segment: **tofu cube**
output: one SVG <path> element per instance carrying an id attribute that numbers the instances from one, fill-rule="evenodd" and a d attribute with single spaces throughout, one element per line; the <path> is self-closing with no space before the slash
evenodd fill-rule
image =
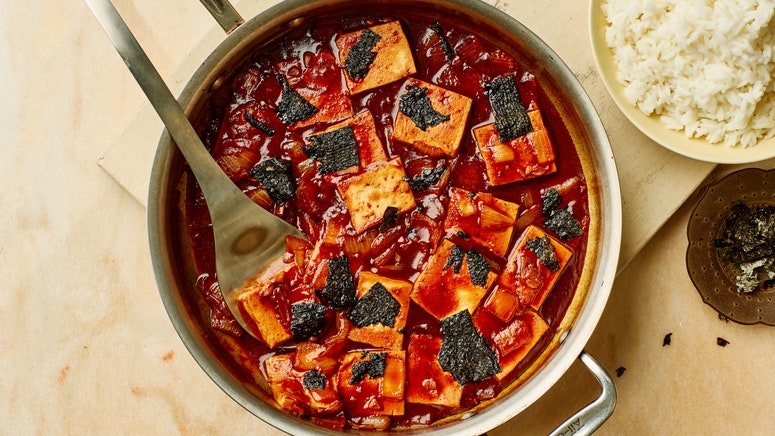
<path id="1" fill-rule="evenodd" d="M 437 157 L 446 156 L 453 157 L 457 155 L 463 136 L 466 131 L 466 125 L 472 103 L 471 99 L 465 96 L 414 78 L 409 78 L 402 87 L 403 92 L 399 102 L 399 107 L 394 123 L 393 139 L 411 145 L 418 150 L 431 156 Z"/>
<path id="2" fill-rule="evenodd" d="M 498 186 L 510 183 L 534 178 L 544 175 L 554 173 L 556 169 L 553 147 L 539 110 L 535 104 L 531 104 L 530 109 L 527 113 L 533 126 L 533 131 L 504 143 L 500 141 L 494 122 L 474 129 L 474 134 L 478 148 L 485 163 L 487 177 L 491 185 Z"/>
<path id="3" fill-rule="evenodd" d="M 411 296 L 412 300 L 430 314 L 439 319 L 443 319 L 466 309 L 472 314 L 481 300 L 496 280 L 497 276 L 491 269 L 490 263 L 480 254 L 473 250 L 467 251 L 456 245 L 448 239 L 444 239 L 431 256 L 426 267 L 416 279 Z"/>
<path id="4" fill-rule="evenodd" d="M 291 339 L 290 320 L 287 315 L 290 311 L 290 304 L 287 295 L 286 275 L 291 273 L 293 265 L 289 265 L 267 279 L 260 277 L 251 280 L 242 287 L 238 302 L 240 310 L 247 325 L 257 338 L 263 342 L 271 349 Z"/>
<path id="5" fill-rule="evenodd" d="M 399 214 L 410 211 L 416 207 L 415 200 L 405 174 L 400 158 L 395 158 L 389 161 L 375 163 L 365 168 L 361 173 L 345 179 L 337 184 L 337 189 L 343 200 L 350 214 L 352 224 L 356 232 L 360 233 L 381 223 L 387 208 L 391 207 L 396 208 Z"/>
<path id="6" fill-rule="evenodd" d="M 364 270 L 360 274 L 357 289 L 359 299 L 354 308 L 348 313 L 348 317 L 354 324 L 348 334 L 348 338 L 353 341 L 371 345 L 378 348 L 395 349 L 401 349 L 403 341 L 403 331 L 408 316 L 410 295 L 412 288 L 412 282 L 384 277 Z M 393 298 L 386 302 L 386 295 Z M 382 298 L 378 297 L 378 292 L 382 292 Z M 385 290 L 390 294 L 384 294 Z M 358 324 L 367 324 L 362 326 Z"/>
<path id="7" fill-rule="evenodd" d="M 529 309 L 516 317 L 510 322 L 505 324 L 491 336 L 491 342 L 496 350 L 501 371 L 495 375 L 498 380 L 502 380 L 509 375 L 541 339 L 544 334 L 549 330 L 549 326 L 543 318 L 533 310 Z M 479 311 L 474 318 L 474 324 L 478 326 L 487 322 L 485 318 L 489 315 L 484 311 Z"/>
<path id="8" fill-rule="evenodd" d="M 485 248 L 496 256 L 505 256 L 508 250 L 519 208 L 518 204 L 499 199 L 488 193 L 473 193 L 453 186 L 450 190 L 449 208 L 444 228 L 450 229 L 468 239 L 476 246 Z"/>
<path id="9" fill-rule="evenodd" d="M 405 352 L 401 350 L 388 350 L 386 351 L 356 351 L 343 354 L 340 361 L 340 365 L 337 375 L 337 389 L 348 417 L 385 416 L 404 415 L 405 359 Z"/>
<path id="10" fill-rule="evenodd" d="M 416 69 L 410 46 L 399 21 L 393 21 L 342 35 L 336 39 L 336 45 L 339 51 L 339 61 L 344 73 L 347 86 L 353 95 L 397 81 L 416 73 Z"/>
<path id="11" fill-rule="evenodd" d="M 294 367 L 293 363 L 295 359 L 294 354 L 276 354 L 265 359 L 264 364 L 265 372 L 275 400 L 282 408 L 300 416 L 337 413 L 341 410 L 343 406 L 334 388 L 333 373 L 327 375 L 316 370 L 301 370 Z"/>
<path id="12" fill-rule="evenodd" d="M 334 171 L 334 173 L 345 171 L 356 171 L 373 163 L 387 160 L 387 156 L 381 141 L 377 134 L 373 116 L 368 110 L 364 110 L 354 116 L 330 126 L 324 130 L 314 133 L 307 138 L 308 147 L 320 146 L 329 148 L 326 153 L 320 153 L 326 155 L 341 155 L 343 151 L 336 149 L 350 144 L 343 144 L 342 142 L 329 144 L 325 141 L 314 139 L 317 138 L 325 138 L 327 135 L 346 127 L 351 129 L 352 137 L 359 164 Z"/>
<path id="13" fill-rule="evenodd" d="M 428 334 L 418 334 L 414 333 L 410 337 L 407 350 L 407 376 L 406 401 L 411 403 L 435 405 L 446 407 L 459 407 L 462 396 L 463 388 L 450 373 L 443 370 L 437 358 L 442 346 L 442 338 Z"/>
<path id="14" fill-rule="evenodd" d="M 572 250 L 555 238 L 532 224 L 522 234 L 509 255 L 506 266 L 491 294 L 485 302 L 483 307 L 507 323 L 521 308 L 529 307 L 537 311 L 546 299 L 569 262 L 573 255 Z M 514 295 L 518 301 L 518 305 L 514 303 Z M 504 304 L 509 300 L 513 304 Z M 535 250 L 543 252 L 543 256 Z M 535 244 L 538 248 L 531 248 Z"/>

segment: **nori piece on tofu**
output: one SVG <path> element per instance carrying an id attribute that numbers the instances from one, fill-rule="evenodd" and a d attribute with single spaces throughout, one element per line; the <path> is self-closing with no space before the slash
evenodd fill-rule
<path id="1" fill-rule="evenodd" d="M 565 209 L 556 209 L 549 218 L 543 222 L 545 226 L 556 233 L 561 238 L 565 240 L 572 239 L 570 238 L 581 236 L 583 232 L 580 224 L 567 208 Z"/>
<path id="2" fill-rule="evenodd" d="M 290 161 L 277 158 L 268 158 L 257 164 L 249 170 L 249 174 L 259 182 L 267 191 L 270 197 L 278 203 L 283 204 L 288 200 L 294 197 L 296 193 L 296 184 L 292 173 Z"/>
<path id="3" fill-rule="evenodd" d="M 463 259 L 465 255 L 465 250 L 458 245 L 454 245 L 451 250 L 450 256 L 448 257 L 447 261 L 442 269 L 445 270 L 451 266 L 456 274 L 460 272 L 462 265 Z"/>
<path id="4" fill-rule="evenodd" d="M 360 166 L 360 160 L 356 141 L 353 130 L 351 126 L 344 126 L 335 130 L 315 135 L 308 137 L 313 144 L 302 148 L 309 157 L 320 162 L 320 173 L 326 174 L 342 170 L 354 166 Z"/>
<path id="5" fill-rule="evenodd" d="M 292 312 L 291 321 L 291 331 L 295 340 L 300 341 L 306 340 L 314 336 L 318 336 L 321 332 L 325 324 L 325 307 L 321 304 L 314 301 L 309 303 L 296 303 L 291 305 Z"/>
<path id="6" fill-rule="evenodd" d="M 433 169 L 425 168 L 417 175 L 408 181 L 411 190 L 415 192 L 421 192 L 428 189 L 439 180 L 446 170 L 446 165 L 440 165 Z"/>
<path id="7" fill-rule="evenodd" d="M 312 369 L 304 373 L 302 380 L 302 384 L 305 389 L 310 390 L 324 390 L 326 383 L 327 379 L 325 375 L 321 373 L 314 369 Z"/>
<path id="8" fill-rule="evenodd" d="M 464 310 L 440 321 L 440 325 L 442 337 L 442 345 L 438 356 L 438 360 L 443 370 L 452 374 L 456 381 L 461 384 L 483 381 L 501 371 L 496 355 L 485 338 L 475 329 L 469 310 Z"/>
<path id="9" fill-rule="evenodd" d="M 527 248 L 533 252 L 537 257 L 540 263 L 547 267 L 550 271 L 555 272 L 559 270 L 560 266 L 559 261 L 556 256 L 554 248 L 548 236 L 544 235 L 544 237 L 529 239 L 526 243 Z"/>
<path id="10" fill-rule="evenodd" d="M 352 368 L 352 377 L 349 383 L 351 385 L 361 382 L 367 374 L 371 379 L 376 378 L 383 377 L 386 367 L 386 353 L 368 353 L 369 360 L 355 363 Z"/>
<path id="11" fill-rule="evenodd" d="M 344 64 L 344 68 L 351 80 L 361 80 L 365 78 L 368 73 L 369 68 L 377 54 L 378 53 L 372 51 L 381 37 L 369 29 L 365 29 L 348 53 L 347 57 Z"/>
<path id="12" fill-rule="evenodd" d="M 533 127 L 526 110 L 522 103 L 516 84 L 514 77 L 509 75 L 495 79 L 485 86 L 492 107 L 495 112 L 495 127 L 498 132 L 500 141 L 504 143 L 524 135 L 533 131 Z"/>
<path id="13" fill-rule="evenodd" d="M 560 205 L 563 199 L 555 188 L 548 188 L 542 196 L 542 212 L 544 216 L 549 217 Z"/>
<path id="14" fill-rule="evenodd" d="M 380 324 L 391 328 L 395 326 L 395 320 L 401 308 L 400 304 L 395 298 L 381 283 L 377 282 L 359 299 L 355 305 L 345 316 L 357 327 Z"/>
<path id="15" fill-rule="evenodd" d="M 438 21 L 435 21 L 430 27 L 437 35 L 440 39 L 440 43 L 443 51 L 448 61 L 451 63 L 454 59 L 456 55 L 451 45 L 447 39 Z"/>
<path id="16" fill-rule="evenodd" d="M 329 307 L 333 310 L 337 311 L 346 309 L 354 306 L 357 300 L 355 283 L 353 275 L 350 269 L 349 260 L 345 255 L 340 257 L 333 258 L 328 261 L 328 274 L 324 288 L 316 291 L 317 296 Z"/>
<path id="17" fill-rule="evenodd" d="M 450 119 L 450 115 L 442 115 L 433 108 L 427 94 L 428 89 L 419 87 L 413 85 L 408 88 L 406 93 L 400 97 L 399 109 L 402 113 L 411 119 L 417 127 L 424 131 L 429 127 L 435 126 Z"/>
<path id="18" fill-rule="evenodd" d="M 487 278 L 492 266 L 487 259 L 475 250 L 469 250 L 466 255 L 470 277 L 473 284 L 482 287 L 486 286 Z"/>
<path id="19" fill-rule="evenodd" d="M 387 206 L 383 214 L 382 220 L 379 228 L 380 232 L 384 232 L 391 228 L 395 226 L 397 222 L 399 209 L 393 206 Z"/>
<path id="20" fill-rule="evenodd" d="M 317 108 L 307 101 L 299 94 L 291 88 L 284 76 L 279 74 L 278 79 L 283 88 L 280 101 L 279 100 L 277 111 L 279 117 L 285 124 L 292 125 L 297 122 L 305 120 L 318 112 Z"/>
<path id="21" fill-rule="evenodd" d="M 258 119 L 253 116 L 249 111 L 245 111 L 243 115 L 244 120 L 250 125 L 257 129 L 258 129 L 268 136 L 272 136 L 275 134 L 275 130 Z"/>

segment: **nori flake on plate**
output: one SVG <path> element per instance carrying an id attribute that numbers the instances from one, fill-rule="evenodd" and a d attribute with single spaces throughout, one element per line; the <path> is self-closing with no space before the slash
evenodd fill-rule
<path id="1" fill-rule="evenodd" d="M 533 131 L 533 127 L 528 114 L 523 104 L 513 76 L 509 75 L 495 79 L 485 86 L 492 107 L 495 113 L 495 127 L 498 132 L 500 141 L 503 143 L 510 141 Z"/>
<path id="2" fill-rule="evenodd" d="M 469 310 L 463 310 L 439 322 L 442 336 L 442 345 L 438 356 L 438 360 L 443 370 L 452 374 L 456 381 L 463 385 L 472 382 L 479 382 L 485 380 L 501 371 L 497 357 L 487 341 L 475 328 Z"/>
<path id="3" fill-rule="evenodd" d="M 285 123 L 289 125 L 305 120 L 318 112 L 317 108 L 307 101 L 299 94 L 291 88 L 286 79 L 281 75 L 277 77 L 283 88 L 280 100 L 278 104 L 277 112 L 280 119 Z"/>
<path id="4" fill-rule="evenodd" d="M 400 304 L 390 292 L 381 283 L 377 282 L 359 299 L 355 305 L 345 316 L 356 326 L 361 327 L 380 324 L 391 328 L 395 326 L 395 320 L 399 313 L 401 308 Z"/>
<path id="5" fill-rule="evenodd" d="M 283 204 L 287 201 L 295 196 L 297 187 L 291 169 L 291 165 L 290 161 L 277 158 L 268 158 L 257 164 L 249 170 L 249 174 L 266 189 L 270 197 L 278 203 Z"/>
<path id="6" fill-rule="evenodd" d="M 622 376 L 626 370 L 626 368 L 624 367 L 618 367 L 615 372 L 616 372 L 616 374 L 617 378 Z"/>
<path id="7" fill-rule="evenodd" d="M 450 121 L 450 116 L 441 114 L 432 107 L 431 102 L 427 95 L 428 89 L 415 86 L 410 86 L 405 94 L 400 97 L 399 110 L 413 121 L 416 126 L 423 131 L 426 131 L 428 127 L 432 127 L 446 121 Z"/>
<path id="8" fill-rule="evenodd" d="M 320 173 L 326 174 L 342 170 L 351 167 L 360 165 L 360 160 L 356 141 L 353 130 L 351 126 L 344 126 L 335 130 L 310 136 L 311 145 L 303 147 L 304 152 L 311 158 L 320 162 Z"/>
<path id="9" fill-rule="evenodd" d="M 372 51 L 381 37 L 369 29 L 365 29 L 348 53 L 345 61 L 344 68 L 351 80 L 361 80 L 365 78 L 368 73 L 370 66 L 378 53 Z"/>
<path id="10" fill-rule="evenodd" d="M 345 256 L 333 258 L 328 261 L 328 274 L 326 279 L 324 288 L 316 291 L 317 295 L 327 306 L 336 311 L 343 310 L 354 306 L 357 300 L 354 278 L 350 268 L 349 259 Z"/>
<path id="11" fill-rule="evenodd" d="M 726 347 L 730 342 L 725 339 L 721 337 L 717 337 L 717 345 L 722 347 Z"/>
<path id="12" fill-rule="evenodd" d="M 662 347 L 667 346 L 671 344 L 671 339 L 672 333 L 669 333 L 665 335 L 663 339 L 663 342 Z"/>

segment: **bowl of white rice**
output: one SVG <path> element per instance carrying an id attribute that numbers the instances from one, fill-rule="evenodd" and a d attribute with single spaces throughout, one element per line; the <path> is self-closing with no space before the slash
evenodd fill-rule
<path id="1" fill-rule="evenodd" d="M 603 82 L 618 107 L 633 124 L 654 141 L 679 154 L 704 161 L 720 163 L 748 163 L 775 157 L 775 1 L 735 0 L 590 0 L 590 31 L 594 57 Z"/>

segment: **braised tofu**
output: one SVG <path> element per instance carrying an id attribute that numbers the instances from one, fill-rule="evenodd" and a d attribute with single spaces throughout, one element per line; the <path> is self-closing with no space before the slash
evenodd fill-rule
<path id="1" fill-rule="evenodd" d="M 438 319 L 442 319 L 464 310 L 473 312 L 486 293 L 495 281 L 497 276 L 492 270 L 492 266 L 488 260 L 475 250 L 466 250 L 445 238 L 431 256 L 426 267 L 416 279 L 411 295 L 412 300 L 432 315 Z"/>
<path id="2" fill-rule="evenodd" d="M 395 208 L 397 213 L 401 214 L 416 208 L 415 200 L 411 190 L 400 158 L 395 158 L 389 161 L 375 163 L 365 168 L 361 173 L 345 179 L 337 184 L 337 188 L 350 214 L 352 224 L 356 232 L 360 233 L 382 222 L 383 217 L 389 208 Z"/>
<path id="3" fill-rule="evenodd" d="M 506 266 L 490 296 L 485 301 L 483 307 L 507 323 L 522 308 L 529 307 L 535 310 L 539 309 L 551 291 L 573 255 L 573 251 L 559 241 L 536 226 L 530 225 L 522 234 L 509 255 Z"/>
<path id="4" fill-rule="evenodd" d="M 394 123 L 393 139 L 411 145 L 418 150 L 431 156 L 457 156 L 462 138 L 466 130 L 466 124 L 472 103 L 471 99 L 465 96 L 414 78 L 409 78 L 403 85 L 399 103 L 399 108 Z"/>
<path id="5" fill-rule="evenodd" d="M 336 39 L 336 45 L 339 51 L 339 58 L 340 64 L 345 73 L 345 79 L 351 94 L 356 94 L 400 80 L 416 73 L 416 69 L 411 49 L 399 21 L 393 21 L 387 23 L 376 25 L 363 30 L 343 34 Z"/>
<path id="6" fill-rule="evenodd" d="M 519 208 L 518 204 L 499 199 L 488 193 L 475 193 L 451 186 L 448 212 L 444 227 L 449 232 L 455 232 L 459 237 L 470 240 L 473 245 L 485 248 L 497 256 L 504 256 L 508 250 Z"/>
<path id="7" fill-rule="evenodd" d="M 434 405 L 448 407 L 459 407 L 463 390 L 462 385 L 455 380 L 451 373 L 444 371 L 435 356 L 438 356 L 442 346 L 442 338 L 428 334 L 411 334 L 407 349 L 407 374 L 406 401 L 412 403 Z"/>
<path id="8" fill-rule="evenodd" d="M 337 377 L 337 389 L 348 417 L 383 416 L 392 416 L 404 414 L 405 356 L 405 351 L 378 351 L 356 351 L 343 354 L 340 361 L 340 365 Z"/>
<path id="9" fill-rule="evenodd" d="M 386 349 L 401 349 L 403 341 L 403 331 L 408 316 L 410 295 L 412 288 L 412 283 L 402 280 L 393 279 L 375 274 L 368 271 L 362 271 L 359 276 L 358 287 L 358 301 L 346 316 L 354 324 L 347 335 L 350 340 Z"/>
<path id="10" fill-rule="evenodd" d="M 474 129 L 474 134 L 478 148 L 485 163 L 487 177 L 491 185 L 498 186 L 510 183 L 534 178 L 556 172 L 554 150 L 547 131 L 544 125 L 539 108 L 533 103 L 527 113 L 532 125 L 532 131 L 509 141 L 502 142 L 494 122 Z"/>
<path id="11" fill-rule="evenodd" d="M 282 408 L 300 416 L 338 413 L 342 408 L 342 404 L 334 387 L 333 374 L 326 374 L 315 369 L 309 370 L 300 370 L 294 367 L 293 363 L 296 358 L 291 354 L 280 354 L 271 356 L 265 359 L 264 364 L 266 375 L 271 388 L 274 399 Z"/>
<path id="12" fill-rule="evenodd" d="M 495 377 L 500 380 L 505 379 L 535 346 L 549 329 L 547 322 L 537 313 L 531 309 L 527 309 L 507 323 L 502 324 L 500 328 L 491 336 L 491 341 L 498 355 L 498 360 L 501 370 Z M 480 311 L 475 318 L 474 323 L 477 324 L 481 322 L 484 314 Z"/>
<path id="13" fill-rule="evenodd" d="M 355 171 L 376 162 L 385 161 L 387 157 L 383 146 L 377 134 L 373 118 L 369 110 L 364 110 L 354 116 L 307 137 L 308 145 L 303 148 L 308 156 L 319 162 L 319 169 L 321 173 L 333 173 L 346 170 Z"/>
<path id="14" fill-rule="evenodd" d="M 293 266 L 290 265 L 267 279 L 259 277 L 247 283 L 242 289 L 239 299 L 239 306 L 246 323 L 257 338 L 263 342 L 271 349 L 289 340 L 293 337 L 290 327 L 290 306 L 287 296 L 289 291 L 286 276 L 291 273 Z"/>

